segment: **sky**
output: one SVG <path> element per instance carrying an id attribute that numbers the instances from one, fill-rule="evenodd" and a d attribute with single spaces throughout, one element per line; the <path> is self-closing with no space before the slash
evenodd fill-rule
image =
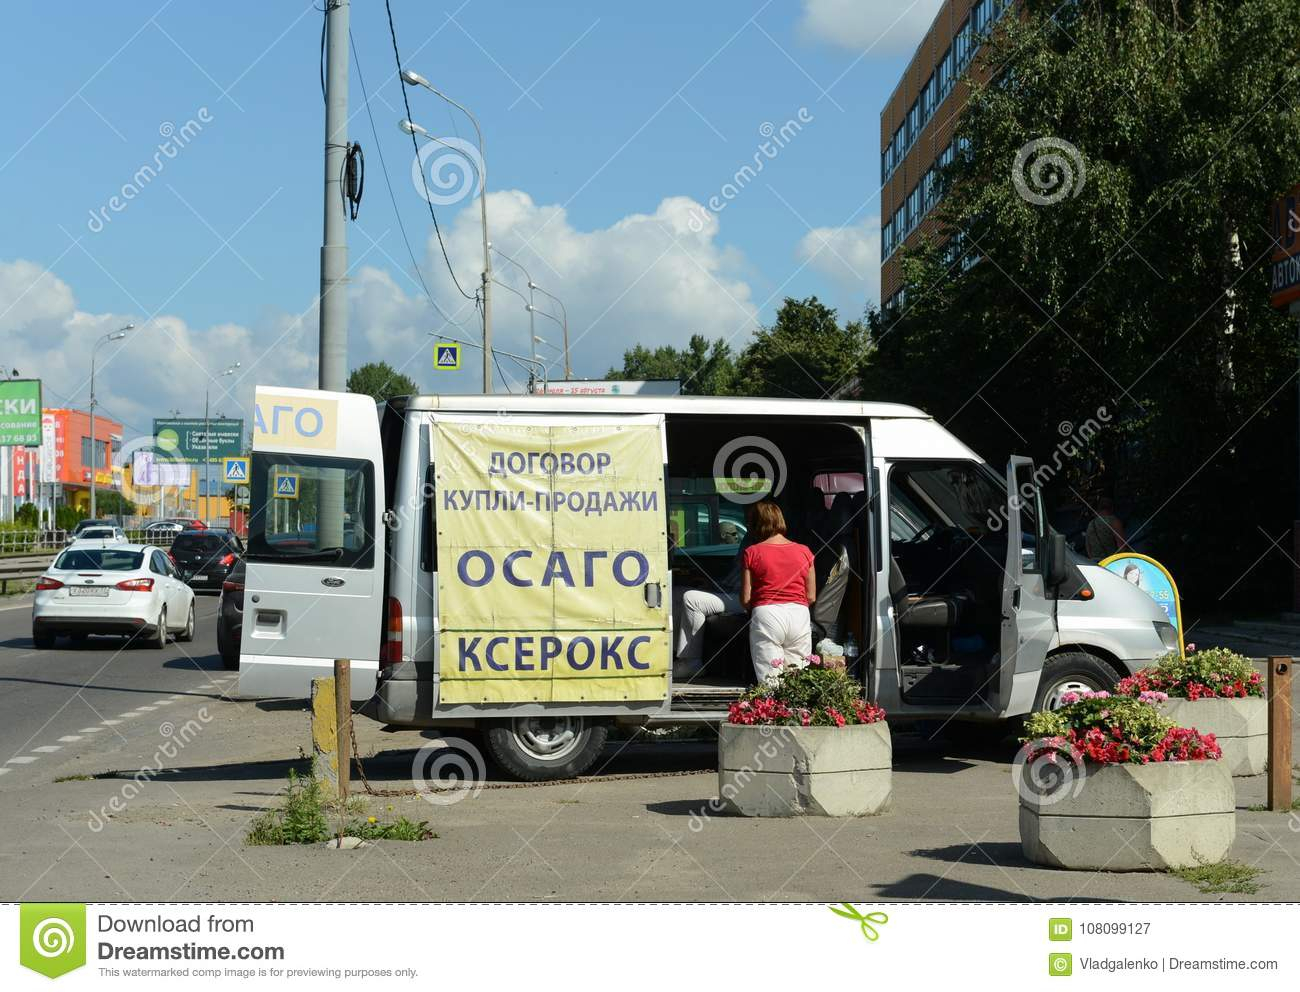
<path id="1" fill-rule="evenodd" d="M 390 0 L 403 62 L 474 112 L 483 127 L 490 240 L 567 308 L 575 376 L 600 377 L 632 345 L 683 344 L 695 332 L 743 347 L 757 326 L 770 322 L 784 298 L 817 295 L 850 320 L 877 300 L 879 273 L 879 113 L 935 12 L 940 0 L 797 0 L 630 3 L 570 0 Z M 255 384 L 315 386 L 324 127 L 319 58 L 323 14 L 308 0 L 229 0 L 222 4 L 156 0 L 111 4 L 73 0 L 54 15 L 46 2 L 7 3 L 10 40 L 0 74 L 8 99 L 0 176 L 7 194 L 0 234 L 0 364 L 45 382 L 45 404 L 86 407 L 92 345 L 129 321 L 137 329 L 100 349 L 96 384 L 101 413 L 124 423 L 129 436 L 148 433 L 153 416 L 201 414 L 205 388 L 216 411 L 237 417 L 250 407 Z M 427 143 L 420 159 L 396 123 L 406 115 L 383 2 L 352 0 L 349 137 L 362 145 L 367 173 L 358 218 L 349 224 L 349 366 L 386 359 L 431 393 L 480 390 L 479 358 L 467 347 L 461 373 L 432 371 L 430 331 L 477 341 L 481 333 L 474 307 L 461 296 L 443 260 L 422 190 L 428 183 L 456 281 L 472 292 L 482 268 L 476 153 L 470 121 L 423 89 L 406 89 L 412 119 L 455 147 Z M 524 272 L 495 255 L 494 344 L 505 351 L 531 352 Z M 504 389 L 521 390 L 522 368 L 503 358 Z M 535 333 L 558 345 L 559 323 L 539 314 Z M 563 370 L 555 350 L 537 345 L 554 378 Z M 213 376 L 238 361 L 236 375 Z"/>

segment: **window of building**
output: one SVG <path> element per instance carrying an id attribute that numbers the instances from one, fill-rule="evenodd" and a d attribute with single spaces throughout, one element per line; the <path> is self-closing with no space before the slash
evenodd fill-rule
<path id="1" fill-rule="evenodd" d="M 923 215 L 922 202 L 922 186 L 918 184 L 910 193 L 908 197 L 909 231 L 915 228 L 920 221 Z"/>
<path id="2" fill-rule="evenodd" d="M 881 157 L 881 178 L 882 184 L 894 170 L 893 147 L 891 143 L 883 151 Z"/>
<path id="3" fill-rule="evenodd" d="M 892 254 L 893 248 L 893 231 L 892 222 L 887 221 L 882 224 L 881 242 L 882 258 L 887 258 Z"/>
<path id="4" fill-rule="evenodd" d="M 903 156 L 905 152 L 905 128 L 901 124 L 896 131 L 893 138 L 893 154 L 895 167 L 901 164 Z"/>
<path id="5" fill-rule="evenodd" d="M 908 134 L 907 143 L 909 147 L 916 141 L 919 136 L 921 125 L 919 103 L 919 99 L 910 106 L 907 118 Z"/>
<path id="6" fill-rule="evenodd" d="M 895 248 L 900 248 L 908 232 L 906 224 L 906 206 L 904 203 L 895 213 L 893 220 L 893 231 L 895 242 Z"/>
<path id="7" fill-rule="evenodd" d="M 81 457 L 82 465 L 88 467 L 92 466 L 102 470 L 108 462 L 109 442 L 100 440 L 95 443 L 95 456 L 91 452 L 91 438 L 82 436 L 81 443 Z"/>
<path id="8" fill-rule="evenodd" d="M 959 74 L 964 71 L 971 57 L 971 22 L 969 17 L 958 30 L 954 39 L 953 47 L 955 62 L 955 73 Z"/>

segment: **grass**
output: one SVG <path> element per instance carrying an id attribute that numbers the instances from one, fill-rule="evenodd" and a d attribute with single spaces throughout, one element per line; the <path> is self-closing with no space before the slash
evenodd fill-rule
<path id="1" fill-rule="evenodd" d="M 1254 812 L 1270 812 L 1270 807 L 1265 804 L 1258 804 L 1247 807 L 1247 811 Z M 1289 806 L 1290 811 L 1300 811 L 1300 797 L 1296 797 Z M 1286 812 L 1285 810 L 1279 812 Z"/>
<path id="2" fill-rule="evenodd" d="M 76 781 L 90 781 L 94 779 L 94 776 L 87 774 L 72 774 L 56 777 L 52 782 L 57 783 Z"/>
<path id="3" fill-rule="evenodd" d="M 1227 860 L 1215 863 L 1202 864 L 1194 867 L 1170 870 L 1170 874 L 1197 887 L 1202 894 L 1256 894 L 1261 886 L 1256 880 L 1263 874 L 1263 870 L 1234 861 Z"/>
<path id="4" fill-rule="evenodd" d="M 283 804 L 280 808 L 266 811 L 254 819 L 244 840 L 249 846 L 277 846 L 321 843 L 335 836 L 326 813 L 338 807 L 337 801 L 332 802 L 324 796 L 321 783 L 312 775 L 302 776 L 291 770 Z M 369 840 L 420 841 L 437 837 L 426 821 L 414 822 L 402 815 L 392 822 L 382 822 L 371 816 L 364 819 L 350 819 L 343 826 L 343 834 Z M 354 798 L 346 804 L 346 813 L 364 813 L 364 802 Z"/>

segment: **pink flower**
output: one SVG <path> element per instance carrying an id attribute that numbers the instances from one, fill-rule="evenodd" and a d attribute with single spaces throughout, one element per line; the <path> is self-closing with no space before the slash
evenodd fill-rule
<path id="1" fill-rule="evenodd" d="M 784 663 L 784 658 L 775 658 L 770 661 L 771 667 L 776 668 L 780 668 Z"/>

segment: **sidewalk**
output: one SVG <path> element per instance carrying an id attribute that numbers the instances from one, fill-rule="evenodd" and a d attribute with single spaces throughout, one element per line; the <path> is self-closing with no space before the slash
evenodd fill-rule
<path id="1" fill-rule="evenodd" d="M 897 740 L 894 809 L 880 817 L 852 820 L 752 820 L 708 815 L 716 789 L 713 748 L 703 741 L 611 745 L 609 773 L 698 772 L 665 777 L 484 790 L 452 805 L 434 805 L 418 797 L 369 800 L 374 815 L 427 820 L 440 837 L 421 843 L 381 842 L 350 853 L 313 848 L 249 848 L 241 840 L 256 813 L 276 803 L 290 767 L 299 767 L 298 746 L 309 747 L 307 716 L 298 706 L 205 700 L 211 717 L 166 770 L 126 799 L 123 812 L 108 817 L 108 802 L 135 789 L 129 774 L 154 764 L 157 742 L 148 737 L 47 765 L 39 780 L 1 790 L 0 898 L 11 900 L 779 900 L 1300 900 L 1300 818 L 1245 810 L 1263 801 L 1264 778 L 1237 780 L 1239 817 L 1234 859 L 1264 868 L 1259 895 L 1203 895 L 1169 875 L 1071 873 L 1032 866 L 1020 856 L 1015 796 L 1006 757 L 991 752 L 955 756 L 902 733 Z M 412 757 L 425 740 L 410 732 L 389 735 L 367 720 L 357 720 L 361 752 L 385 749 L 364 764 L 376 788 L 409 787 Z M 53 783 L 58 776 L 100 773 L 123 769 L 129 777 Z M 168 713 L 178 728 L 197 716 L 197 703 Z"/>

